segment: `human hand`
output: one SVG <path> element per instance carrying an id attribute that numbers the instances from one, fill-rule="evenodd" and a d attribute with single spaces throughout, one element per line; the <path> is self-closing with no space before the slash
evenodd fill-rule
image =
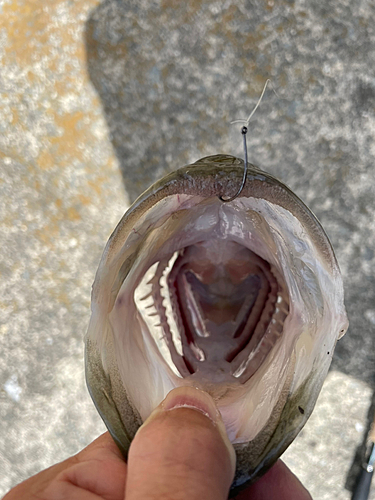
<path id="1" fill-rule="evenodd" d="M 131 445 L 127 465 L 108 431 L 76 455 L 39 473 L 17 486 L 6 495 L 3 500 L 166 500 L 226 500 L 234 474 L 235 464 L 234 450 L 229 441 L 219 414 L 211 398 L 205 393 L 189 388 L 182 388 L 172 391 L 138 431 Z M 236 500 L 311 500 L 309 493 L 285 465 L 279 460 L 261 479 L 236 496 Z"/>

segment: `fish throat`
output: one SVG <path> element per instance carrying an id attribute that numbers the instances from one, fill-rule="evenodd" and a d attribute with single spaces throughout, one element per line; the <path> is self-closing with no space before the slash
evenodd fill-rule
<path id="1" fill-rule="evenodd" d="M 245 383 L 258 369 L 282 333 L 285 319 L 289 311 L 289 300 L 285 282 L 275 267 L 249 249 L 234 241 L 229 240 L 209 239 L 185 247 L 151 266 L 135 292 L 135 303 L 159 350 L 173 371 L 180 377 L 193 377 L 216 383 L 230 382 Z"/>

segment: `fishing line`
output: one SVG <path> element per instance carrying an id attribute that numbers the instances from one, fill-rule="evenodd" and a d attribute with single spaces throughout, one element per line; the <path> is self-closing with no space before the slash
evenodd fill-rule
<path id="1" fill-rule="evenodd" d="M 223 202 L 228 202 L 232 201 L 238 197 L 241 193 L 245 185 L 247 176 L 248 162 L 247 145 L 246 136 L 248 129 L 249 123 L 252 117 L 259 106 L 264 94 L 270 79 L 267 79 L 264 86 L 261 94 L 254 108 L 251 112 L 246 120 L 242 119 L 235 120 L 231 122 L 231 124 L 242 123 L 244 124 L 241 129 L 241 133 L 243 137 L 244 157 L 244 169 L 242 181 L 240 186 L 237 192 L 231 197 L 225 198 L 220 194 L 219 199 Z"/>

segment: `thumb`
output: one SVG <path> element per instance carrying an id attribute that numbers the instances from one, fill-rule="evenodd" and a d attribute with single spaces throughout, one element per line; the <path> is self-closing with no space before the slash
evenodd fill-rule
<path id="1" fill-rule="evenodd" d="M 235 452 L 229 441 L 220 414 L 211 398 L 207 393 L 191 387 L 180 387 L 170 392 L 166 398 L 149 417 L 137 433 L 130 447 L 128 461 L 128 473 L 125 496 L 125 500 L 157 500 L 161 499 L 188 500 L 227 500 L 229 489 L 235 473 Z"/>

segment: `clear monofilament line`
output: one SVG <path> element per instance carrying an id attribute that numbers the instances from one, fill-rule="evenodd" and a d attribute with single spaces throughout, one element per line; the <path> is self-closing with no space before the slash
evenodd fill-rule
<path id="1" fill-rule="evenodd" d="M 256 111 L 259 106 L 261 102 L 265 92 L 268 84 L 270 81 L 270 79 L 267 79 L 265 83 L 261 94 L 254 108 L 251 112 L 246 120 L 244 119 L 238 119 L 231 122 L 230 121 L 231 124 L 242 123 L 243 123 L 247 128 L 252 117 Z"/>

